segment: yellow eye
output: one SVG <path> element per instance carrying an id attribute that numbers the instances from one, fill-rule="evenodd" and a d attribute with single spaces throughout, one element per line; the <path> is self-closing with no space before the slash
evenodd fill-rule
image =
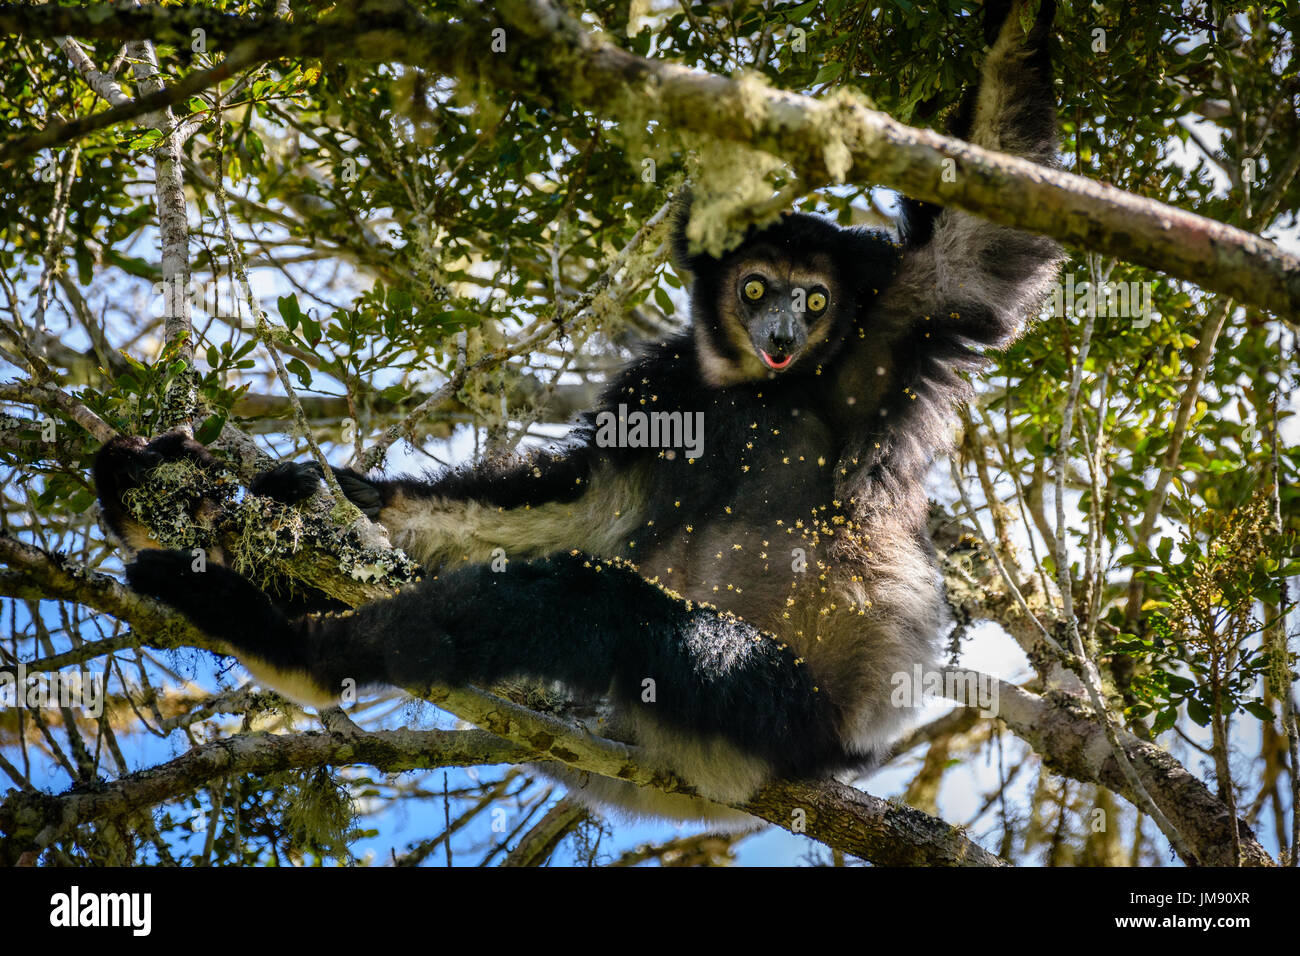
<path id="1" fill-rule="evenodd" d="M 751 279 L 745 283 L 743 290 L 746 297 L 750 300 L 758 300 L 764 295 L 765 289 L 764 283 L 756 279 Z"/>
<path id="2" fill-rule="evenodd" d="M 822 292 L 813 292 L 808 296 L 807 303 L 809 310 L 815 312 L 820 312 L 827 306 L 827 298 Z"/>

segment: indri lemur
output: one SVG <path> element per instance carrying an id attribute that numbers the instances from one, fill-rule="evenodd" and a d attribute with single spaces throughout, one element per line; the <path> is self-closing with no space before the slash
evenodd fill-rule
<path id="1" fill-rule="evenodd" d="M 690 251 L 679 225 L 676 254 L 692 278 L 692 325 L 627 366 L 563 445 L 507 466 L 481 463 L 426 479 L 372 479 L 342 471 L 350 495 L 432 572 L 421 583 L 346 616 L 288 615 L 246 580 L 219 566 L 194 574 L 189 554 L 143 550 L 127 571 L 132 586 L 183 611 L 262 674 L 320 702 L 335 702 L 345 679 L 421 690 L 434 683 L 487 685 L 512 676 L 558 682 L 574 696 L 608 701 L 613 715 L 600 732 L 638 743 L 654 765 L 673 770 L 705 797 L 739 801 L 772 777 L 822 775 L 864 766 L 886 748 L 908 714 L 890 703 L 892 675 L 929 662 L 942 619 L 942 603 L 924 522 L 928 506 L 923 482 L 934 455 L 947 449 L 952 408 L 969 393 L 961 373 L 981 367 L 985 349 L 1006 344 L 1040 302 L 1058 268 L 1056 243 L 959 212 L 907 200 L 898 239 L 794 213 L 750 234 L 721 259 Z M 986 38 L 991 46 L 979 86 L 956 112 L 950 131 L 980 146 L 1054 165 L 1056 137 L 1048 46 L 1054 4 L 1047 0 L 1028 31 L 1008 3 L 986 3 Z M 658 448 L 601 447 L 596 414 L 622 406 L 635 411 L 703 412 L 704 451 L 697 459 Z M 594 778 L 578 787 L 579 795 L 658 813 L 707 816 L 703 802 Z M 98 466 L 106 512 L 123 535 L 119 472 L 141 447 L 125 443 L 105 452 Z M 317 476 L 304 466 L 286 464 L 253 488 L 292 501 L 316 486 Z M 499 572 L 488 561 L 497 547 L 511 559 Z"/>

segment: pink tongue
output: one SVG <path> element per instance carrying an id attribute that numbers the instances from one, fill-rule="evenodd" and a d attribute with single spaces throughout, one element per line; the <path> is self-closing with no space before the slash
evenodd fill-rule
<path id="1" fill-rule="evenodd" d="M 766 351 L 762 351 L 762 356 L 764 360 L 769 367 L 775 370 L 779 370 L 783 369 L 789 365 L 793 359 L 793 355 L 787 357 L 779 362 L 773 359 Z"/>

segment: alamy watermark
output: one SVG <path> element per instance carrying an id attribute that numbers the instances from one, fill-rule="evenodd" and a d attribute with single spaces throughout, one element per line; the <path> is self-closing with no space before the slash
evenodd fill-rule
<path id="1" fill-rule="evenodd" d="M 174 315 L 180 314 L 182 302 L 188 301 L 192 308 L 214 318 L 239 320 L 241 315 L 241 300 L 233 274 L 222 275 L 217 271 L 209 281 L 192 279 L 186 281 L 177 276 L 155 282 L 151 293 L 163 303 L 164 314 Z"/>
<path id="2" fill-rule="evenodd" d="M 1147 281 L 1093 283 L 1088 281 L 1076 283 L 1073 274 L 1066 274 L 1063 280 L 1054 284 L 1051 292 L 1052 314 L 1061 317 L 1090 314 L 1099 317 L 1134 318 L 1133 327 L 1139 329 L 1148 327 L 1155 313 L 1152 306 L 1152 283 Z"/>
<path id="3" fill-rule="evenodd" d="M 637 410 L 629 412 L 625 404 L 619 404 L 616 412 L 608 410 L 599 412 L 596 417 L 597 430 L 595 440 L 598 447 L 614 447 L 682 449 L 689 459 L 701 458 L 704 447 L 704 412 L 648 412 Z"/>
<path id="4" fill-rule="evenodd" d="M 95 718 L 102 717 L 105 697 L 103 673 L 61 672 L 28 674 L 24 663 L 19 662 L 13 670 L 0 671 L 0 708 L 79 708 L 85 716 Z"/>
<path id="5" fill-rule="evenodd" d="M 891 705 L 900 708 L 920 707 L 926 697 L 947 699 L 980 710 L 981 716 L 986 718 L 997 717 L 999 709 L 999 679 L 977 671 L 955 668 L 946 668 L 938 670 L 925 670 L 921 664 L 915 664 L 911 671 L 897 671 L 891 677 Z"/>
<path id="6" fill-rule="evenodd" d="M 53 894 L 50 899 L 51 910 L 49 918 L 50 925 L 57 928 L 129 928 L 136 937 L 151 935 L 152 895 L 148 892 L 109 892 L 81 891 L 79 885 L 73 885 L 68 892 Z"/>

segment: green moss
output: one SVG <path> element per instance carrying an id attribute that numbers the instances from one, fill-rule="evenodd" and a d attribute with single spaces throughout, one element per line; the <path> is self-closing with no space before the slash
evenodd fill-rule
<path id="1" fill-rule="evenodd" d="M 325 768 L 272 775 L 285 800 L 283 820 L 291 849 L 335 859 L 343 863 L 353 862 L 348 844 L 359 835 L 354 826 L 357 814 L 349 789 Z M 274 783 L 269 777 L 267 784 Z"/>
<path id="2" fill-rule="evenodd" d="M 210 474 L 187 459 L 173 459 L 158 465 L 143 484 L 123 494 L 123 503 L 130 516 L 151 529 L 163 547 L 179 549 L 208 548 L 214 543 L 211 520 L 221 508 L 220 504 L 232 496 L 237 486 L 228 473 Z"/>

